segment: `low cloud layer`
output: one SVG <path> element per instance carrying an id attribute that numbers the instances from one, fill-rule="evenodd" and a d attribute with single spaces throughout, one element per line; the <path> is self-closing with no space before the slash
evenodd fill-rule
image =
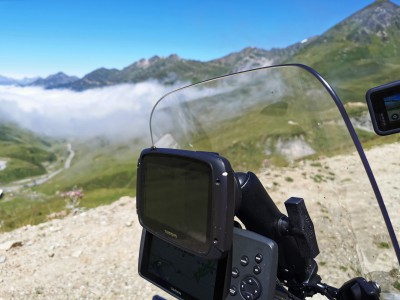
<path id="1" fill-rule="evenodd" d="M 135 137 L 149 134 L 148 121 L 151 109 L 157 100 L 164 94 L 170 91 L 175 87 L 166 87 L 155 82 L 145 82 L 136 84 L 127 84 L 109 87 L 93 89 L 81 92 L 76 92 L 69 90 L 46 90 L 39 87 L 28 87 L 0 86 L 0 121 L 13 121 L 30 130 L 46 135 L 62 137 L 88 137 L 102 135 L 116 138 Z"/>

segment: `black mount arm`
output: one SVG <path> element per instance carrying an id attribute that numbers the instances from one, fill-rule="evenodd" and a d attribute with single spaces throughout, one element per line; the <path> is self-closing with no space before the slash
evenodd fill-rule
<path id="1" fill-rule="evenodd" d="M 280 212 L 255 174 L 251 172 L 247 173 L 237 173 L 237 177 L 241 188 L 242 194 L 240 207 L 236 210 L 236 215 L 246 227 L 247 229 L 265 236 L 275 241 L 278 245 L 279 252 L 278 265 L 278 277 L 280 281 L 287 283 L 288 286 L 300 286 L 305 283 L 314 284 L 320 282 L 320 278 L 317 274 L 318 268 L 314 259 L 319 253 L 317 242 L 315 237 L 314 228 L 302 198 L 291 198 L 285 204 L 288 210 L 289 218 Z M 299 297 L 305 297 L 304 289 L 290 288 L 290 292 Z"/>
<path id="2" fill-rule="evenodd" d="M 317 273 L 318 267 L 314 258 L 319 254 L 319 250 L 312 221 L 309 215 L 303 199 L 292 197 L 284 203 L 289 217 L 281 213 L 255 174 L 250 172 L 247 173 L 236 173 L 242 193 L 241 201 L 236 209 L 236 215 L 246 227 L 247 229 L 272 239 L 278 244 L 279 253 L 278 260 L 278 279 L 288 287 L 291 294 L 302 299 L 317 293 L 325 295 L 330 299 L 347 300 L 372 300 L 379 299 L 380 287 L 374 282 L 368 282 L 363 278 L 355 278 L 347 282 L 339 289 L 321 283 L 321 278 Z"/>

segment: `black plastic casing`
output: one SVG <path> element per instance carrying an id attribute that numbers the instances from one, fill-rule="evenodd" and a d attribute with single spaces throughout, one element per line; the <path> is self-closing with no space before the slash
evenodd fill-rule
<path id="1" fill-rule="evenodd" d="M 191 300 L 202 299 L 218 300 L 225 299 L 228 294 L 230 284 L 232 259 L 231 255 L 231 251 L 221 259 L 209 259 L 189 254 L 185 251 L 173 246 L 160 239 L 144 229 L 143 228 L 142 233 L 139 256 L 138 272 L 140 276 L 172 295 L 179 299 Z M 194 268 L 199 272 L 191 273 L 187 278 L 187 268 Z M 153 243 L 157 243 L 161 247 L 157 248 Z M 155 254 L 154 251 L 163 254 Z M 188 280 L 183 283 L 182 280 Z"/>
<path id="2" fill-rule="evenodd" d="M 218 155 L 217 153 L 160 148 L 148 148 L 143 150 L 138 161 L 137 184 L 137 211 L 140 223 L 149 232 L 159 238 L 175 246 L 190 253 L 210 259 L 216 259 L 220 258 L 228 252 L 232 246 L 232 240 L 234 219 L 235 204 L 239 199 L 239 189 L 235 174 L 228 160 Z M 168 233 L 170 227 L 166 224 L 165 229 L 153 222 L 145 216 L 144 211 L 144 177 L 144 164 L 153 157 L 162 157 L 166 159 L 170 158 L 195 161 L 207 166 L 209 170 L 210 189 L 209 198 L 204 201 L 210 201 L 208 206 L 206 222 L 207 222 L 207 234 L 206 241 L 202 244 L 197 246 L 188 246 L 187 237 L 180 239 L 179 235 L 174 237 Z M 196 211 L 187 211 L 188 214 L 193 213 L 195 215 Z M 166 201 L 168 201 L 168 195 L 165 195 Z"/>
<path id="3" fill-rule="evenodd" d="M 387 109 L 384 102 L 384 98 L 394 95 L 400 94 L 400 81 L 385 84 L 371 89 L 367 91 L 366 96 L 366 100 L 375 132 L 379 135 L 383 136 L 395 133 L 400 132 L 400 119 L 396 121 L 390 121 Z"/>

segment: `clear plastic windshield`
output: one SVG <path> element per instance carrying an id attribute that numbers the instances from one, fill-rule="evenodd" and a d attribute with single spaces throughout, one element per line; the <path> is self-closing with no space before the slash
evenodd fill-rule
<path id="1" fill-rule="evenodd" d="M 340 114 L 341 104 L 324 81 L 310 69 L 300 65 L 292 65 L 263 68 L 218 78 L 183 88 L 166 95 L 154 107 L 150 123 L 153 146 L 217 152 L 228 159 L 235 171 L 251 171 L 257 174 L 272 198 L 282 212 L 286 213 L 283 202 L 292 196 L 303 198 L 313 221 L 320 250 L 317 260 L 323 282 L 339 287 L 347 280 L 359 276 L 378 282 L 384 293 L 400 294 L 399 264 L 390 237 L 368 177 L 346 124 L 348 120 Z M 391 221 L 399 225 L 399 219 Z"/>

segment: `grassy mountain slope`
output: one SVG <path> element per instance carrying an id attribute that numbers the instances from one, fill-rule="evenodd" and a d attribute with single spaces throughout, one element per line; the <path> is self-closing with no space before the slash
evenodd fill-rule
<path id="1" fill-rule="evenodd" d="M 317 70 L 333 84 L 344 102 L 353 101 L 364 101 L 365 92 L 371 87 L 399 79 L 398 75 L 400 51 L 400 7 L 389 1 L 377 1 L 352 15 L 317 38 L 285 62 L 299 62 L 309 65 Z"/>
<path id="2" fill-rule="evenodd" d="M 40 186 L 38 186 L 36 190 L 51 196 L 61 192 L 73 189 L 75 187 L 82 188 L 85 193 L 85 199 L 97 202 L 100 190 L 103 198 L 108 195 L 125 193 L 131 195 L 135 193 L 136 179 L 136 164 L 138 155 L 140 152 L 142 143 L 136 140 L 116 144 L 102 138 L 97 138 L 89 141 L 77 141 L 73 143 L 75 154 L 71 168 L 66 170 L 50 181 Z M 110 201 L 115 200 L 115 197 L 111 197 Z M 90 197 L 93 192 L 94 197 Z M 90 206 L 95 205 L 87 203 Z"/>
<path id="3" fill-rule="evenodd" d="M 137 140 L 120 144 L 112 143 L 102 138 L 96 138 L 89 141 L 75 141 L 71 142 L 75 154 L 70 168 L 64 170 L 56 176 L 43 184 L 31 187 L 26 187 L 10 193 L 6 193 L 0 203 L 0 231 L 7 231 L 28 224 L 37 224 L 48 220 L 48 216 L 55 213 L 66 214 L 66 199 L 62 197 L 61 193 L 76 189 L 82 189 L 84 195 L 79 204 L 80 208 L 91 208 L 110 203 L 125 195 L 135 196 L 136 180 L 136 166 L 137 158 L 144 143 Z"/>
<path id="4" fill-rule="evenodd" d="M 46 138 L 41 137 L 27 130 L 22 129 L 13 124 L 0 124 L 0 160 L 6 161 L 6 168 L 0 171 L 0 184 L 22 179 L 29 177 L 45 174 L 46 172 L 46 166 L 57 164 L 57 158 L 61 151 L 59 142 Z"/>

